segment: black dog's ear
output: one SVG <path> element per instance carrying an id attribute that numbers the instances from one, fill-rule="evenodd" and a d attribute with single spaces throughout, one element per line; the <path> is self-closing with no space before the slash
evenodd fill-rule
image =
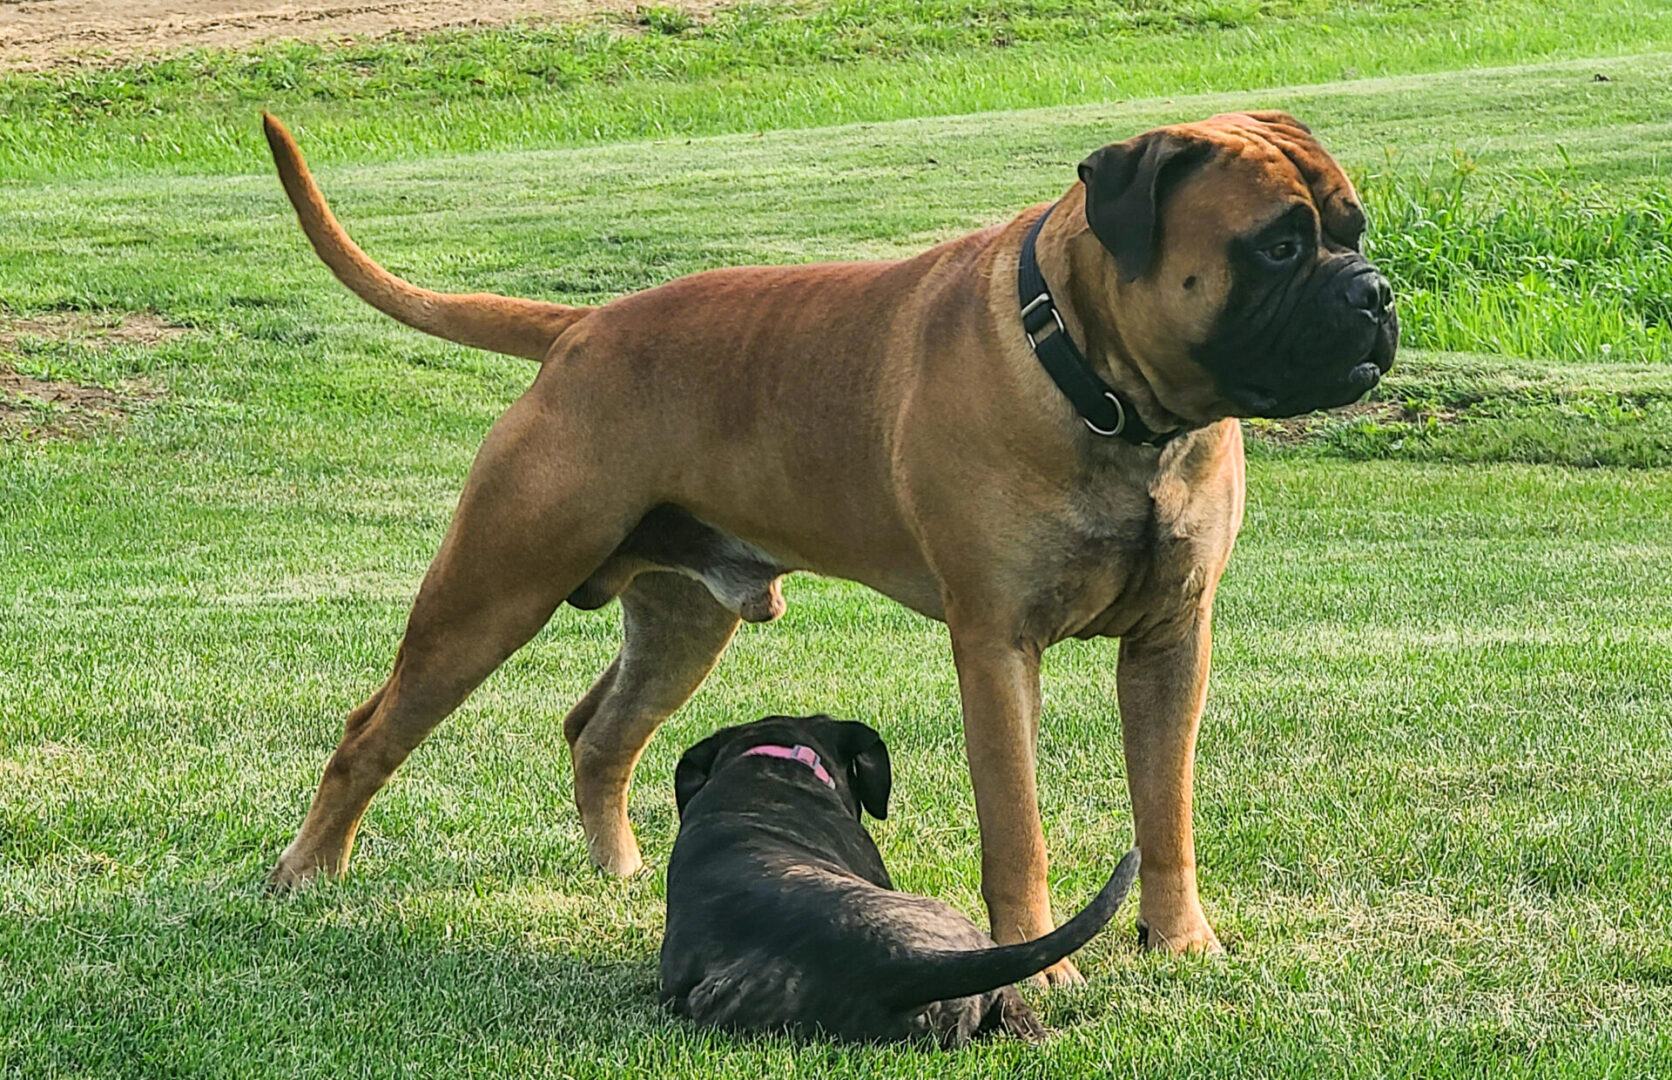
<path id="1" fill-rule="evenodd" d="M 870 747 L 854 758 L 850 766 L 853 786 L 863 808 L 875 818 L 882 820 L 887 818 L 892 785 L 892 773 L 890 757 L 886 744 L 877 735 L 875 741 Z"/>
<path id="2" fill-rule="evenodd" d="M 879 733 L 867 725 L 857 722 L 827 720 L 835 748 L 848 765 L 850 785 L 864 810 L 878 820 L 886 819 L 892 784 L 892 768 L 888 750 Z"/>
<path id="3" fill-rule="evenodd" d="M 1079 165 L 1079 176 L 1086 189 L 1085 207 L 1088 224 L 1105 249 L 1113 256 L 1120 274 L 1131 281 L 1147 273 L 1159 241 L 1159 208 L 1168 183 L 1176 182 L 1189 167 L 1203 162 L 1214 149 L 1210 142 L 1190 139 L 1173 132 L 1158 130 L 1095 151 Z"/>
<path id="4" fill-rule="evenodd" d="M 717 753 L 733 738 L 733 729 L 723 729 L 697 743 L 685 751 L 677 765 L 675 775 L 675 793 L 678 812 L 682 819 L 688 803 L 707 784 Z"/>

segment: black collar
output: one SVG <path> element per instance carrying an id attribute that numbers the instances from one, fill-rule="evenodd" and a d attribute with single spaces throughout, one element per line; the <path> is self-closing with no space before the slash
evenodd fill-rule
<path id="1" fill-rule="evenodd" d="M 1157 433 L 1147 426 L 1131 401 L 1100 378 L 1069 335 L 1036 259 L 1036 239 L 1055 204 L 1038 218 L 1027 233 L 1020 250 L 1018 278 L 1022 325 L 1028 342 L 1044 369 L 1071 403 L 1088 428 L 1097 435 L 1120 438 L 1134 445 L 1163 446 L 1181 431 Z M 1054 332 L 1040 338 L 1035 336 L 1054 326 Z"/>

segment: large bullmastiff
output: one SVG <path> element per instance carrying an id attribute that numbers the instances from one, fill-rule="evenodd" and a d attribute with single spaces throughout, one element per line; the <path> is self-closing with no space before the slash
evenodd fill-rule
<path id="1" fill-rule="evenodd" d="M 1237 417 L 1284 417 L 1355 401 L 1391 366 L 1398 327 L 1388 283 L 1359 250 L 1365 219 L 1351 183 L 1301 123 L 1279 112 L 1251 112 L 1158 129 L 1095 151 L 1061 199 L 903 261 L 714 269 L 590 309 L 489 295 L 433 294 L 388 274 L 350 241 L 330 212 L 287 131 L 269 116 L 265 128 L 283 183 L 317 255 L 359 297 L 405 324 L 455 342 L 539 361 L 539 375 L 489 432 L 413 608 L 388 681 L 351 714 L 301 829 L 271 874 L 280 888 L 346 870 L 357 825 L 374 794 L 435 725 L 568 602 L 590 608 L 621 598 L 625 636 L 618 655 L 565 720 L 577 801 L 593 861 L 611 874 L 632 874 L 642 861 L 626 812 L 630 776 L 653 731 L 703 682 L 742 620 L 767 621 L 784 610 L 778 577 L 801 569 L 860 582 L 949 627 L 983 849 L 982 888 L 998 943 L 1030 940 L 1053 928 L 1035 776 L 1042 650 L 1068 637 L 1118 637 L 1118 702 L 1142 874 L 1141 928 L 1150 946 L 1176 951 L 1218 948 L 1198 898 L 1192 828 L 1192 759 L 1209 670 L 1211 605 L 1244 511 L 1244 457 Z M 1057 983 L 1079 977 L 1067 960 L 1047 972 Z"/>

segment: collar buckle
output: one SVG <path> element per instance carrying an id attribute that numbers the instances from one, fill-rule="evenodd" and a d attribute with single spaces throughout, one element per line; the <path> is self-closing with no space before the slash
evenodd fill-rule
<path id="1" fill-rule="evenodd" d="M 1083 421 L 1089 430 L 1100 436 L 1109 437 L 1121 435 L 1127 424 L 1127 414 L 1124 406 L 1120 399 L 1111 391 L 1105 391 L 1105 397 L 1113 407 L 1118 418 L 1114 427 L 1110 429 L 1104 429 L 1099 427 L 1088 418 L 1082 417 Z"/>
<path id="2" fill-rule="evenodd" d="M 1065 324 L 1048 291 L 1043 291 L 1021 309 L 1021 316 L 1025 336 L 1031 348 L 1038 348 L 1035 333 L 1048 325 L 1044 319 L 1033 319 L 1034 314 L 1043 308 L 1055 322 L 1057 331 L 1063 335 L 1067 334 Z"/>

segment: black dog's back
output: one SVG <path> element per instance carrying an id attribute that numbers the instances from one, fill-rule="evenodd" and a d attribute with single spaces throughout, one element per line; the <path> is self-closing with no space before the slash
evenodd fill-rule
<path id="1" fill-rule="evenodd" d="M 1012 986 L 1085 945 L 1117 911 L 1137 874 L 1137 851 L 1129 852 L 1092 903 L 1060 929 L 1030 943 L 999 947 L 967 918 L 941 901 L 895 892 L 873 842 L 858 821 L 861 803 L 879 816 L 886 812 L 888 773 L 886 750 L 871 728 L 820 718 L 773 718 L 721 732 L 690 750 L 680 764 L 679 791 L 682 825 L 668 869 L 668 925 L 661 958 L 663 1000 L 700 1023 L 759 1030 L 805 1028 L 863 1041 L 928 1036 L 952 1046 L 994 1026 L 1028 1038 L 1044 1032 Z M 812 749 L 828 782 L 803 763 L 755 756 L 763 745 Z"/>

